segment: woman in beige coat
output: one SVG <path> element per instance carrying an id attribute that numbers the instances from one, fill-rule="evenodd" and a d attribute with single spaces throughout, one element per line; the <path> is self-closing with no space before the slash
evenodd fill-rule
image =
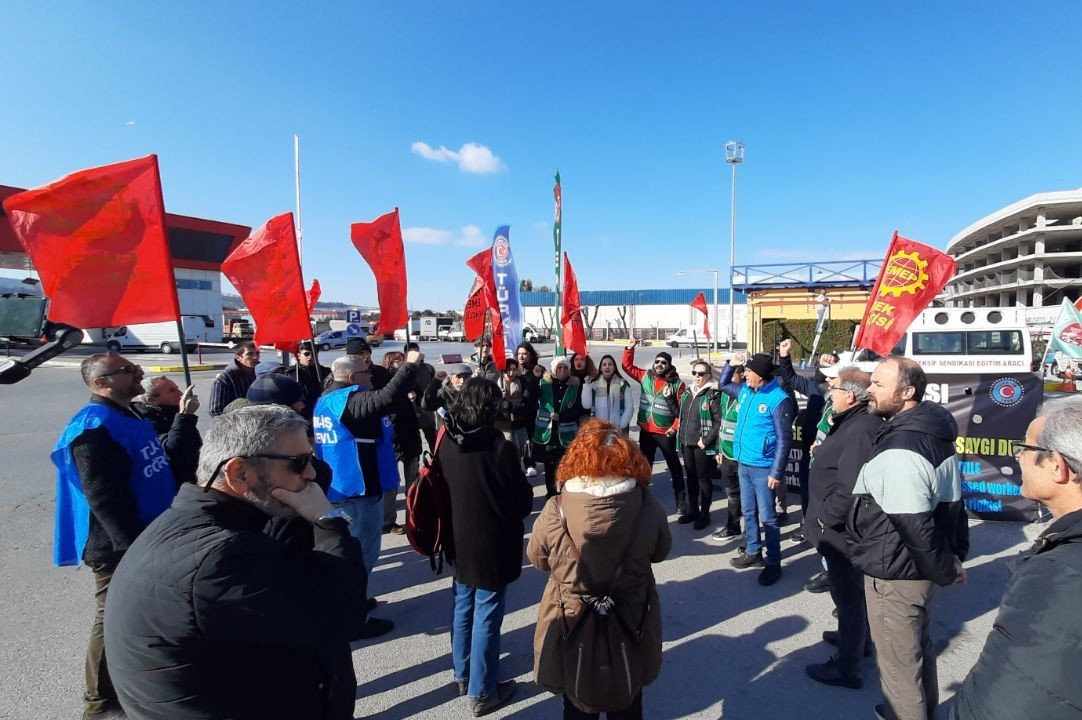
<path id="1" fill-rule="evenodd" d="M 609 593 L 623 626 L 642 633 L 634 649 L 641 676 L 630 681 L 634 698 L 629 707 L 605 713 L 609 720 L 639 720 L 643 717 L 641 688 L 656 679 L 661 669 L 661 611 L 651 564 L 663 561 L 671 549 L 671 538 L 665 513 L 648 489 L 651 470 L 640 450 L 610 423 L 595 419 L 583 426 L 559 465 L 557 481 L 563 493 L 547 502 L 534 525 L 526 554 L 535 567 L 550 574 L 541 602 L 535 637 L 535 679 L 553 692 L 564 693 L 564 719 L 598 718 L 600 714 L 558 681 L 564 674 L 561 638 L 564 628 L 573 627 L 583 612 L 582 596 L 599 596 Z M 595 668 L 585 667 L 579 679 L 580 689 L 599 680 Z"/>

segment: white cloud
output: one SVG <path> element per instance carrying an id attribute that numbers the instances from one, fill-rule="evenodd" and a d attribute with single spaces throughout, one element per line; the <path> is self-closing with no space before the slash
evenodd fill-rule
<path id="1" fill-rule="evenodd" d="M 464 144 L 458 151 L 451 150 L 444 146 L 435 149 L 424 142 L 418 141 L 411 144 L 411 151 L 425 159 L 443 163 L 455 162 L 462 172 L 478 174 L 492 174 L 498 172 L 505 167 L 499 157 L 486 146 L 472 142 Z"/>
<path id="2" fill-rule="evenodd" d="M 461 228 L 458 233 L 448 230 L 423 227 L 407 228 L 403 230 L 403 238 L 405 242 L 424 245 L 446 245 L 450 244 L 469 247 L 483 247 L 486 242 L 486 237 L 479 227 L 471 224 Z"/>
<path id="3" fill-rule="evenodd" d="M 134 120 L 129 120 L 124 124 L 127 126 L 134 126 L 136 123 L 136 121 Z"/>

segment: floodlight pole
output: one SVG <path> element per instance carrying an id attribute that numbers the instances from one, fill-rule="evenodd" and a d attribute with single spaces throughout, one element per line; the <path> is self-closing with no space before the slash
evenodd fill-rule
<path id="1" fill-rule="evenodd" d="M 745 144 L 740 141 L 730 141 L 725 144 L 726 162 L 732 166 L 731 195 L 731 222 L 730 245 L 730 276 L 729 299 L 729 335 L 728 346 L 731 353 L 735 347 L 735 307 L 733 286 L 735 277 L 736 237 L 735 225 L 736 221 L 736 166 L 744 161 Z"/>

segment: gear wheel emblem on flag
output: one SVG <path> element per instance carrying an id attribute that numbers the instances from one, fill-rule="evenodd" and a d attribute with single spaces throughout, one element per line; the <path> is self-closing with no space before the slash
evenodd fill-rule
<path id="1" fill-rule="evenodd" d="M 914 296 L 921 290 L 925 289 L 929 277 L 926 271 L 928 262 L 921 259 L 919 253 L 915 251 L 909 253 L 900 250 L 890 258 L 883 274 L 883 279 L 880 290 L 880 296 L 891 295 L 899 298 L 904 292 Z"/>

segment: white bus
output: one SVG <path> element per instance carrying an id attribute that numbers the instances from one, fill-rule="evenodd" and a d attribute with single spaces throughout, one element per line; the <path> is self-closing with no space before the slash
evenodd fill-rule
<path id="1" fill-rule="evenodd" d="M 1033 371 L 1032 341 L 1026 323 L 1024 308 L 928 308 L 918 315 L 890 354 L 915 359 L 928 373 L 967 374 L 994 373 L 1021 373 Z M 870 349 L 839 353 L 842 365 L 855 364 L 868 371 L 872 370 L 881 358 Z"/>

